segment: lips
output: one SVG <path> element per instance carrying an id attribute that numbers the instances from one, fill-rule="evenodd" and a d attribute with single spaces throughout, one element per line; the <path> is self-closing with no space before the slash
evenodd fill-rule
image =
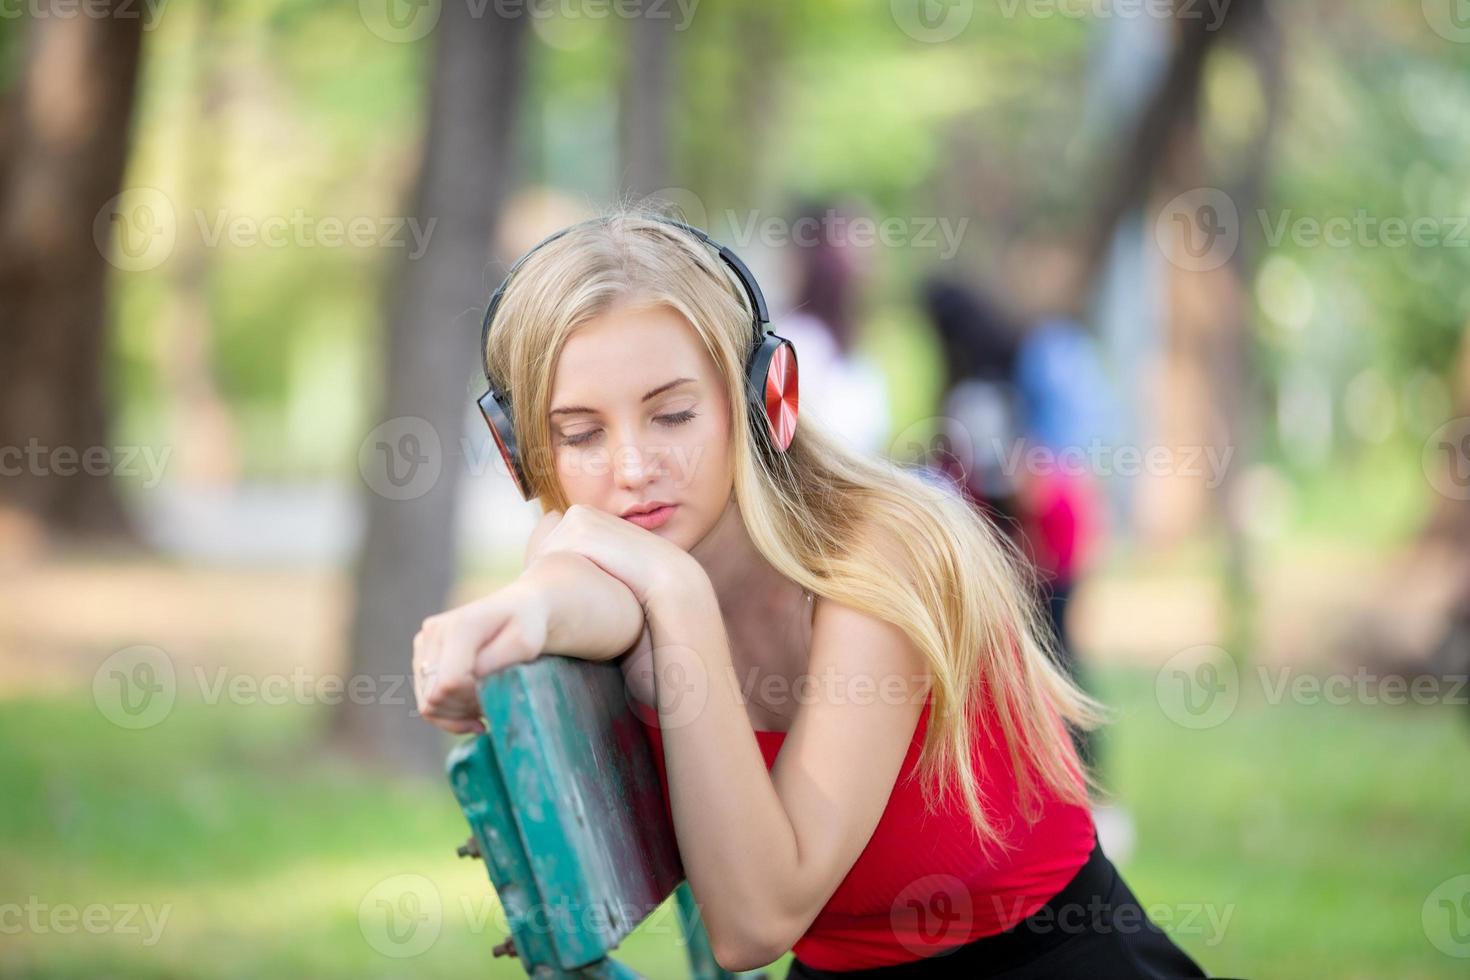
<path id="1" fill-rule="evenodd" d="M 631 513 L 623 515 L 625 519 L 648 530 L 652 530 L 665 524 L 674 514 L 678 505 L 668 504 L 640 513 Z"/>
<path id="2" fill-rule="evenodd" d="M 662 507 L 673 505 L 669 502 L 655 500 L 631 507 L 622 512 L 620 515 L 625 518 L 640 514 L 650 513 Z"/>

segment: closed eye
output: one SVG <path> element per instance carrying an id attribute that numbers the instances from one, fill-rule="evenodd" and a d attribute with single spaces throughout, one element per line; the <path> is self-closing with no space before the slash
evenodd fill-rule
<path id="1" fill-rule="evenodd" d="M 697 413 L 690 408 L 680 412 L 655 417 L 655 420 L 666 427 L 672 428 L 686 423 L 696 417 Z M 601 429 L 594 429 L 563 439 L 562 444 L 566 446 L 579 446 L 589 442 L 600 433 Z"/>

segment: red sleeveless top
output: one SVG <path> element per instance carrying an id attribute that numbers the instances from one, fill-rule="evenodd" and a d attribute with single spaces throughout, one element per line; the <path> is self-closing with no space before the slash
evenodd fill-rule
<path id="1" fill-rule="evenodd" d="M 962 803 L 957 800 L 931 815 L 926 814 L 917 764 L 932 705 L 932 694 L 924 707 L 895 786 L 871 838 L 829 900 L 793 948 L 798 959 L 820 970 L 854 970 L 915 961 L 1002 931 L 1037 911 L 1066 885 L 1088 859 L 1096 835 L 1089 809 L 1044 793 L 1040 820 L 1029 827 L 1022 816 L 1015 773 L 1005 744 L 981 736 L 995 721 L 987 709 L 973 744 L 979 776 L 978 795 L 995 825 L 1005 831 L 1013 849 L 983 854 Z M 634 700 L 635 711 L 649 735 L 671 822 L 672 816 L 657 710 Z M 768 769 L 773 767 L 787 732 L 754 730 Z"/>

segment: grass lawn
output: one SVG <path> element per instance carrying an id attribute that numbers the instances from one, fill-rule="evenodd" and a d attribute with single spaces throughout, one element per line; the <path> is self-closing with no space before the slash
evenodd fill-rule
<path id="1" fill-rule="evenodd" d="M 523 977 L 516 961 L 490 958 L 490 947 L 507 935 L 481 866 L 453 856 L 466 828 L 443 779 L 391 780 L 305 753 L 324 717 L 316 707 L 181 703 L 155 728 L 129 732 L 113 726 L 82 695 L 0 701 L 0 977 Z M 1200 731 L 1178 727 L 1157 707 L 1152 673 L 1115 668 L 1098 674 L 1098 687 L 1122 715 L 1105 744 L 1113 784 L 1135 812 L 1140 844 L 1124 875 L 1146 906 L 1214 976 L 1407 978 L 1465 976 L 1470 962 L 1438 951 L 1425 933 L 1423 910 L 1437 884 L 1470 871 L 1470 734 L 1465 708 L 1268 704 L 1248 690 L 1225 723 Z M 660 913 L 624 945 L 624 961 L 656 979 L 683 975 L 673 915 Z M 407 944 L 385 941 L 383 909 L 392 907 L 423 930 Z"/>

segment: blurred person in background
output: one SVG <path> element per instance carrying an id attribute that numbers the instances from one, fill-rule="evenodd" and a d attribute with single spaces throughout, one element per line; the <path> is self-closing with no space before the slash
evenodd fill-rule
<path id="1" fill-rule="evenodd" d="M 921 286 L 921 303 L 938 336 L 946 367 L 942 433 L 925 462 L 976 507 L 997 522 L 1035 565 L 1052 627 L 1069 673 L 1086 689 L 1088 681 L 1065 613 L 1077 583 L 1100 540 L 1103 529 L 1104 499 L 1102 489 L 1084 463 L 1087 446 L 1108 431 L 1108 390 L 1094 342 L 1081 326 L 1064 317 L 1045 318 L 1026 330 L 994 300 L 972 286 L 933 277 Z M 1134 846 L 1133 822 L 1127 810 L 1116 804 L 1094 805 L 1094 819 L 1109 851 L 1124 861 Z M 1091 769 L 1099 770 L 1097 733 L 1073 730 L 1078 751 Z"/>
<path id="2" fill-rule="evenodd" d="M 884 451 L 890 430 L 891 410 L 886 380 L 877 363 L 856 349 L 862 286 L 869 272 L 869 260 L 864 247 L 854 243 L 853 222 L 861 216 L 856 209 L 821 200 L 799 208 L 790 228 L 795 252 L 795 280 L 790 312 L 771 325 L 777 334 L 791 339 L 798 353 L 801 382 L 801 409 L 819 418 L 860 451 L 873 455 Z"/>
<path id="3" fill-rule="evenodd" d="M 973 505 L 994 520 L 1015 538 L 1021 517 L 1018 480 L 1006 463 L 1006 452 L 1020 439 L 1021 407 L 1013 376 L 1020 331 L 1007 315 L 978 292 L 963 285 L 933 277 L 921 286 L 922 306 L 940 341 L 945 371 L 941 415 L 944 424 L 925 462 L 939 472 Z"/>

